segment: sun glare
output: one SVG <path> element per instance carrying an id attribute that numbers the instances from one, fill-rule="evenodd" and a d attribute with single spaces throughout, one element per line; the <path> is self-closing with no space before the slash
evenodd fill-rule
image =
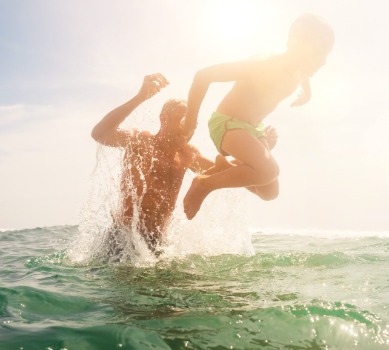
<path id="1" fill-rule="evenodd" d="M 210 44 L 226 51 L 230 51 L 234 58 L 245 55 L 249 52 L 252 54 L 262 50 L 273 50 L 283 38 L 279 38 L 278 34 L 274 28 L 274 20 L 276 17 L 276 10 L 270 2 L 266 1 L 253 0 L 239 1 L 234 0 L 228 1 L 219 0 L 208 2 L 204 9 L 203 16 L 203 28 L 205 36 L 210 39 Z"/>

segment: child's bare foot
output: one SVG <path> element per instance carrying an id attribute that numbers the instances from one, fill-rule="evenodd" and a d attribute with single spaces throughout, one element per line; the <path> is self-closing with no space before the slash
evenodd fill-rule
<path id="1" fill-rule="evenodd" d="M 197 176 L 192 182 L 191 186 L 188 191 L 184 199 L 184 211 L 188 219 L 191 220 L 196 215 L 200 208 L 202 203 L 210 191 L 205 188 L 204 183 L 204 179 L 208 176 Z"/>

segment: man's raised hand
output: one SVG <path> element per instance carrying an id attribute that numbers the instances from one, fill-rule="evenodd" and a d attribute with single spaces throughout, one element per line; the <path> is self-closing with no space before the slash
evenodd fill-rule
<path id="1" fill-rule="evenodd" d="M 148 75 L 144 77 L 144 80 L 142 86 L 139 91 L 138 94 L 142 99 L 148 99 L 152 97 L 163 88 L 167 86 L 169 83 L 168 81 L 162 74 L 158 73 L 153 73 L 155 74 Z"/>

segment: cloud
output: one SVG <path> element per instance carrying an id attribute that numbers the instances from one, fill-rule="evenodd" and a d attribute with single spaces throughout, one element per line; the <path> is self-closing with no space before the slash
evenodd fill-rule
<path id="1" fill-rule="evenodd" d="M 52 107 L 48 105 L 31 105 L 18 104 L 14 105 L 4 105 L 0 106 L 0 134 L 8 131 L 12 128 L 14 129 L 19 128 L 23 129 L 31 125 L 32 122 L 42 121 L 48 119 L 52 111 Z M 1 140 L 0 143 L 1 146 Z"/>
<path id="2" fill-rule="evenodd" d="M 24 119 L 26 115 L 25 113 L 25 109 L 23 105 L 10 105 L 8 106 L 0 106 L 0 131 L 5 128 L 9 126 L 19 122 Z"/>
<path id="3" fill-rule="evenodd" d="M 7 132 L 3 132 L 0 138 L 0 172 L 1 176 L 0 189 L 0 210 L 2 214 L 0 226 L 11 227 L 26 227 L 42 225 L 53 225 L 57 223 L 77 223 L 78 212 L 81 202 L 85 198 L 88 187 L 89 176 L 94 166 L 95 145 L 90 136 L 91 123 L 92 115 L 75 106 L 59 112 L 59 108 L 54 106 L 2 106 L 2 110 L 8 118 L 2 118 L 2 127 L 7 126 Z M 30 119 L 39 120 L 39 122 L 29 123 Z"/>

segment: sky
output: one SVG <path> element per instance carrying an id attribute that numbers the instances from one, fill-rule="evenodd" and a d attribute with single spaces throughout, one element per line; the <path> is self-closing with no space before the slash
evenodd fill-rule
<path id="1" fill-rule="evenodd" d="M 142 1 L 126 0 L 55 0 L 0 0 L 0 229 L 17 229 L 61 225 L 79 224 L 81 209 L 91 190 L 91 175 L 96 165 L 97 146 L 90 136 L 91 129 L 107 112 L 135 95 L 145 75 L 159 71 L 169 79 L 170 85 L 144 107 L 144 127 L 155 128 L 162 103 L 169 98 L 186 98 L 195 72 L 208 65 L 244 59 L 257 55 L 267 55 L 284 51 L 289 26 L 297 16 L 307 12 L 318 14 L 331 23 L 336 35 L 335 46 L 326 64 L 312 79 L 312 101 L 300 108 L 289 108 L 296 95 L 284 101 L 265 121 L 278 129 L 279 140 L 273 154 L 280 164 L 280 197 L 275 201 L 263 202 L 239 188 L 235 190 L 239 199 L 247 202 L 251 226 L 261 228 L 378 231 L 388 231 L 389 177 L 389 109 L 388 105 L 389 57 L 387 12 L 384 1 L 272 0 L 146 0 Z M 208 136 L 207 121 L 223 94 L 230 88 L 230 84 L 213 84 L 201 108 L 198 128 L 192 142 L 207 156 L 214 157 L 216 152 Z"/>

